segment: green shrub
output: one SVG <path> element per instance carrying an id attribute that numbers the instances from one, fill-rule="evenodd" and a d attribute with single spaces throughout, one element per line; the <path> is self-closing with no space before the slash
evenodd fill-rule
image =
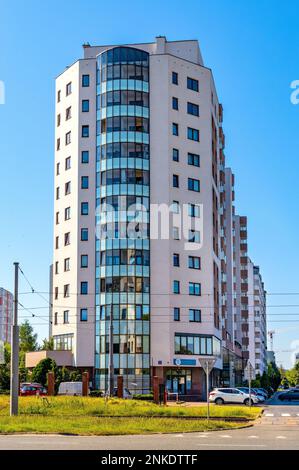
<path id="1" fill-rule="evenodd" d="M 137 395 L 133 395 L 133 399 L 138 400 L 153 401 L 153 394 L 135 394 Z"/>

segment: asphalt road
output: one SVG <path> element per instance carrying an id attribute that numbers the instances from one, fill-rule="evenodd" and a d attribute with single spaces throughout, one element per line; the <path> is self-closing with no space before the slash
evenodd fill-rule
<path id="1" fill-rule="evenodd" d="M 82 436 L 78 437 L 57 435 L 0 435 L 0 450 L 8 449 L 15 450 L 128 450 L 205 450 L 217 449 L 222 450 L 293 450 L 299 450 L 299 404 L 281 404 L 276 395 L 265 407 L 265 411 L 261 420 L 251 427 L 237 430 L 172 434 L 164 434 L 129 436 Z"/>

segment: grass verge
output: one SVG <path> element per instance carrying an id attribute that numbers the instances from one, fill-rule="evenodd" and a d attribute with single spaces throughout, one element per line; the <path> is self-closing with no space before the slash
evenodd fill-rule
<path id="1" fill-rule="evenodd" d="M 138 417 L 152 417 L 156 416 L 179 417 L 206 417 L 206 406 L 160 406 L 152 403 L 135 400 L 130 400 L 110 399 L 106 404 L 104 399 L 100 398 L 64 397 L 49 397 L 47 403 L 40 398 L 30 397 L 22 397 L 19 401 L 19 405 L 20 415 L 40 415 L 46 417 L 107 417 L 111 416 Z M 243 406 L 221 406 L 211 405 L 210 410 L 211 417 L 220 418 L 237 418 L 256 419 L 261 415 L 262 409 L 254 407 L 251 408 Z M 9 415 L 9 396 L 0 396 L 0 410 L 1 424 L 2 418 Z"/>
<path id="2" fill-rule="evenodd" d="M 162 433 L 192 432 L 197 431 L 208 431 L 226 429 L 233 429 L 245 426 L 239 423 L 235 423 L 220 421 L 199 421 L 186 419 L 182 420 L 174 418 L 166 420 L 162 418 L 114 418 L 102 417 L 100 418 L 79 416 L 81 417 L 31 416 L 22 415 L 17 417 L 0 416 L 0 433 L 22 433 L 61 434 L 84 435 L 126 435 L 139 434 Z"/>

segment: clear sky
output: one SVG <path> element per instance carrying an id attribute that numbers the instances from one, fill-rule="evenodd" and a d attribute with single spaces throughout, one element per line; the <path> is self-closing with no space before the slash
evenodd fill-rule
<path id="1" fill-rule="evenodd" d="M 13 289 L 13 262 L 18 260 L 35 289 L 48 292 L 48 267 L 51 262 L 52 244 L 53 157 L 54 153 L 54 77 L 82 55 L 81 44 L 88 41 L 92 44 L 115 44 L 152 41 L 156 35 L 166 35 L 168 40 L 187 39 L 198 39 L 206 66 L 213 68 L 218 94 L 224 108 L 224 128 L 226 136 L 226 157 L 236 176 L 236 210 L 249 218 L 249 253 L 254 262 L 260 265 L 269 294 L 299 292 L 298 273 L 298 201 L 299 197 L 298 180 L 299 167 L 298 146 L 299 106 L 290 103 L 290 83 L 299 78 L 298 55 L 299 51 L 298 0 L 252 0 L 248 2 L 232 0 L 153 0 L 149 1 L 53 0 L 14 0 L 8 1 L 0 0 L 0 80 L 5 81 L 6 103 L 0 106 L 0 200 L 1 206 L 0 239 L 0 286 Z M 289 350 L 293 341 L 299 341 L 299 295 L 268 295 L 269 329 L 275 330 L 274 345 L 279 363 L 290 366 L 290 352 L 280 352 Z M 45 308 L 36 311 L 39 319 L 34 320 L 41 339 L 47 335 L 46 312 Z M 36 295 L 21 295 L 20 300 L 27 307 L 47 307 L 46 302 Z M 21 293 L 29 290 L 21 278 Z M 29 314 L 21 310 L 21 318 Z"/>

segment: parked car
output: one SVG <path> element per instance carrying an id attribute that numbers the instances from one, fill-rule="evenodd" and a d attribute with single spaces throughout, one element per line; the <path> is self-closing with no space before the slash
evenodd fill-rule
<path id="1" fill-rule="evenodd" d="M 58 391 L 58 395 L 80 396 L 82 396 L 82 381 L 78 382 L 62 382 L 60 383 Z"/>
<path id="2" fill-rule="evenodd" d="M 264 395 L 259 394 L 256 390 L 252 388 L 251 391 L 251 395 L 255 396 L 258 400 L 258 402 L 264 402 L 265 400 L 265 399 Z M 237 389 L 249 395 L 249 387 L 237 387 Z"/>
<path id="3" fill-rule="evenodd" d="M 25 384 L 21 384 L 20 391 L 20 396 L 42 396 L 47 395 L 47 391 L 45 387 L 44 387 L 40 384 L 31 384 L 27 383 Z"/>
<path id="4" fill-rule="evenodd" d="M 132 395 L 128 388 L 124 387 L 123 392 L 123 398 L 128 399 L 132 399 L 133 396 Z M 117 397 L 117 387 L 115 387 L 113 393 L 114 396 Z"/>
<path id="5" fill-rule="evenodd" d="M 258 396 L 260 396 L 264 397 L 265 401 L 268 397 L 268 394 L 266 392 L 259 388 L 253 388 L 253 392 L 254 390 Z"/>
<path id="6" fill-rule="evenodd" d="M 214 403 L 218 405 L 229 403 L 236 403 L 241 404 L 250 405 L 250 401 L 249 394 L 242 391 L 237 388 L 216 388 L 210 392 L 209 396 L 209 400 Z M 251 404 L 256 404 L 260 402 L 256 395 L 252 394 L 251 397 Z"/>
<path id="7" fill-rule="evenodd" d="M 299 401 L 299 389 L 289 389 L 288 391 L 280 393 L 278 396 L 278 399 L 282 401 Z"/>

